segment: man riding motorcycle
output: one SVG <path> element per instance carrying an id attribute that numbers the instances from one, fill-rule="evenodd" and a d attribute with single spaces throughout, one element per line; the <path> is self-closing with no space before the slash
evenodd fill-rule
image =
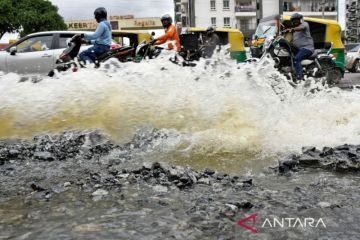
<path id="1" fill-rule="evenodd" d="M 296 75 L 296 80 L 298 81 L 303 79 L 303 71 L 301 63 L 302 60 L 306 59 L 312 55 L 314 51 L 314 43 L 313 39 L 310 34 L 310 28 L 308 23 L 303 21 L 303 16 L 298 13 L 294 13 L 291 17 L 292 29 L 286 29 L 287 32 L 293 32 L 293 39 L 292 44 L 294 48 L 293 50 L 295 55 L 294 63 L 295 67 Z"/>
<path id="2" fill-rule="evenodd" d="M 104 53 L 110 50 L 112 39 L 112 29 L 110 24 L 107 20 L 107 12 L 105 8 L 101 7 L 94 10 L 94 16 L 98 24 L 95 33 L 87 33 L 81 34 L 81 38 L 82 38 L 89 43 L 91 43 L 95 45 L 84 51 L 79 55 L 79 59 L 84 62 L 88 61 L 91 62 L 95 62 L 95 59 Z"/>
<path id="3" fill-rule="evenodd" d="M 162 26 L 163 26 L 165 30 L 165 34 L 152 41 L 153 44 L 156 45 L 160 45 L 168 41 L 174 41 L 175 43 L 177 53 L 178 52 L 180 52 L 181 48 L 180 39 L 176 28 L 175 25 L 172 24 L 172 19 L 170 15 L 169 14 L 165 14 L 165 15 L 161 17 Z M 168 49 L 173 49 L 174 47 L 172 43 L 169 43 L 168 45 Z"/>

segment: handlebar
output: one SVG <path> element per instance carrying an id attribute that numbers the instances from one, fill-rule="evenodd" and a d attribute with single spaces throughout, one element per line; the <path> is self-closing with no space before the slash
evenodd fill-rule
<path id="1" fill-rule="evenodd" d="M 292 33 L 295 31 L 292 29 L 288 29 L 290 28 L 286 29 L 285 29 L 280 32 L 281 34 Z M 291 31 L 286 31 L 289 30 Z"/>

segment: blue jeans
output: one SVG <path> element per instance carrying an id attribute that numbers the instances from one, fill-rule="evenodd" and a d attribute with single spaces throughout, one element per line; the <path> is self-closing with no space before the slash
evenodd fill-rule
<path id="1" fill-rule="evenodd" d="M 296 78 L 298 79 L 302 79 L 303 77 L 303 71 L 301 63 L 301 61 L 311 56 L 313 52 L 310 50 L 304 48 L 300 48 L 296 54 L 295 57 L 294 62 L 295 66 Z"/>
<path id="2" fill-rule="evenodd" d="M 79 58 L 80 60 L 85 62 L 88 61 L 92 63 L 94 63 L 96 58 L 103 54 L 104 53 L 110 50 L 110 46 L 102 45 L 93 45 L 95 46 L 91 47 L 84 51 L 80 53 Z"/>

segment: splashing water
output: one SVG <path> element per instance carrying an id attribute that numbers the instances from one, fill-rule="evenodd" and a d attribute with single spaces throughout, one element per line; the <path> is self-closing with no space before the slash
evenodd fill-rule
<path id="1" fill-rule="evenodd" d="M 275 70 L 270 62 L 236 64 L 232 59 L 218 55 L 213 60 L 201 60 L 196 67 L 181 67 L 168 61 L 169 55 L 165 53 L 157 59 L 135 63 L 121 63 L 110 61 L 99 69 L 86 68 L 75 73 L 71 72 L 60 73 L 54 78 L 45 78 L 37 83 L 19 81 L 21 77 L 13 73 L 0 75 L 0 138 L 26 137 L 45 132 L 53 132 L 69 129 L 83 129 L 96 128 L 104 130 L 119 142 L 127 141 L 138 130 L 149 125 L 169 132 L 170 137 L 161 143 L 161 149 L 180 156 L 176 159 L 191 156 L 192 161 L 199 162 L 199 166 L 204 166 L 212 161 L 221 162 L 225 159 L 253 159 L 257 156 L 264 160 L 264 153 L 268 156 L 299 150 L 303 146 L 331 146 L 346 143 L 359 143 L 360 123 L 360 95 L 358 91 L 345 91 L 335 88 L 329 89 L 323 88 L 316 92 L 308 91 L 320 88 L 313 84 L 309 87 L 301 86 L 294 88 L 289 85 L 284 77 Z"/>

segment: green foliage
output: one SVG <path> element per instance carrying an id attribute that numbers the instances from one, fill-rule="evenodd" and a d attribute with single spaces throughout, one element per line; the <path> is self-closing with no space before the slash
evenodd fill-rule
<path id="1" fill-rule="evenodd" d="M 0 0 L 0 37 L 7 32 L 21 31 L 22 36 L 26 35 L 30 33 L 42 31 L 59 30 L 65 30 L 67 27 L 62 17 L 58 13 L 58 8 L 49 1 L 45 0 Z"/>

